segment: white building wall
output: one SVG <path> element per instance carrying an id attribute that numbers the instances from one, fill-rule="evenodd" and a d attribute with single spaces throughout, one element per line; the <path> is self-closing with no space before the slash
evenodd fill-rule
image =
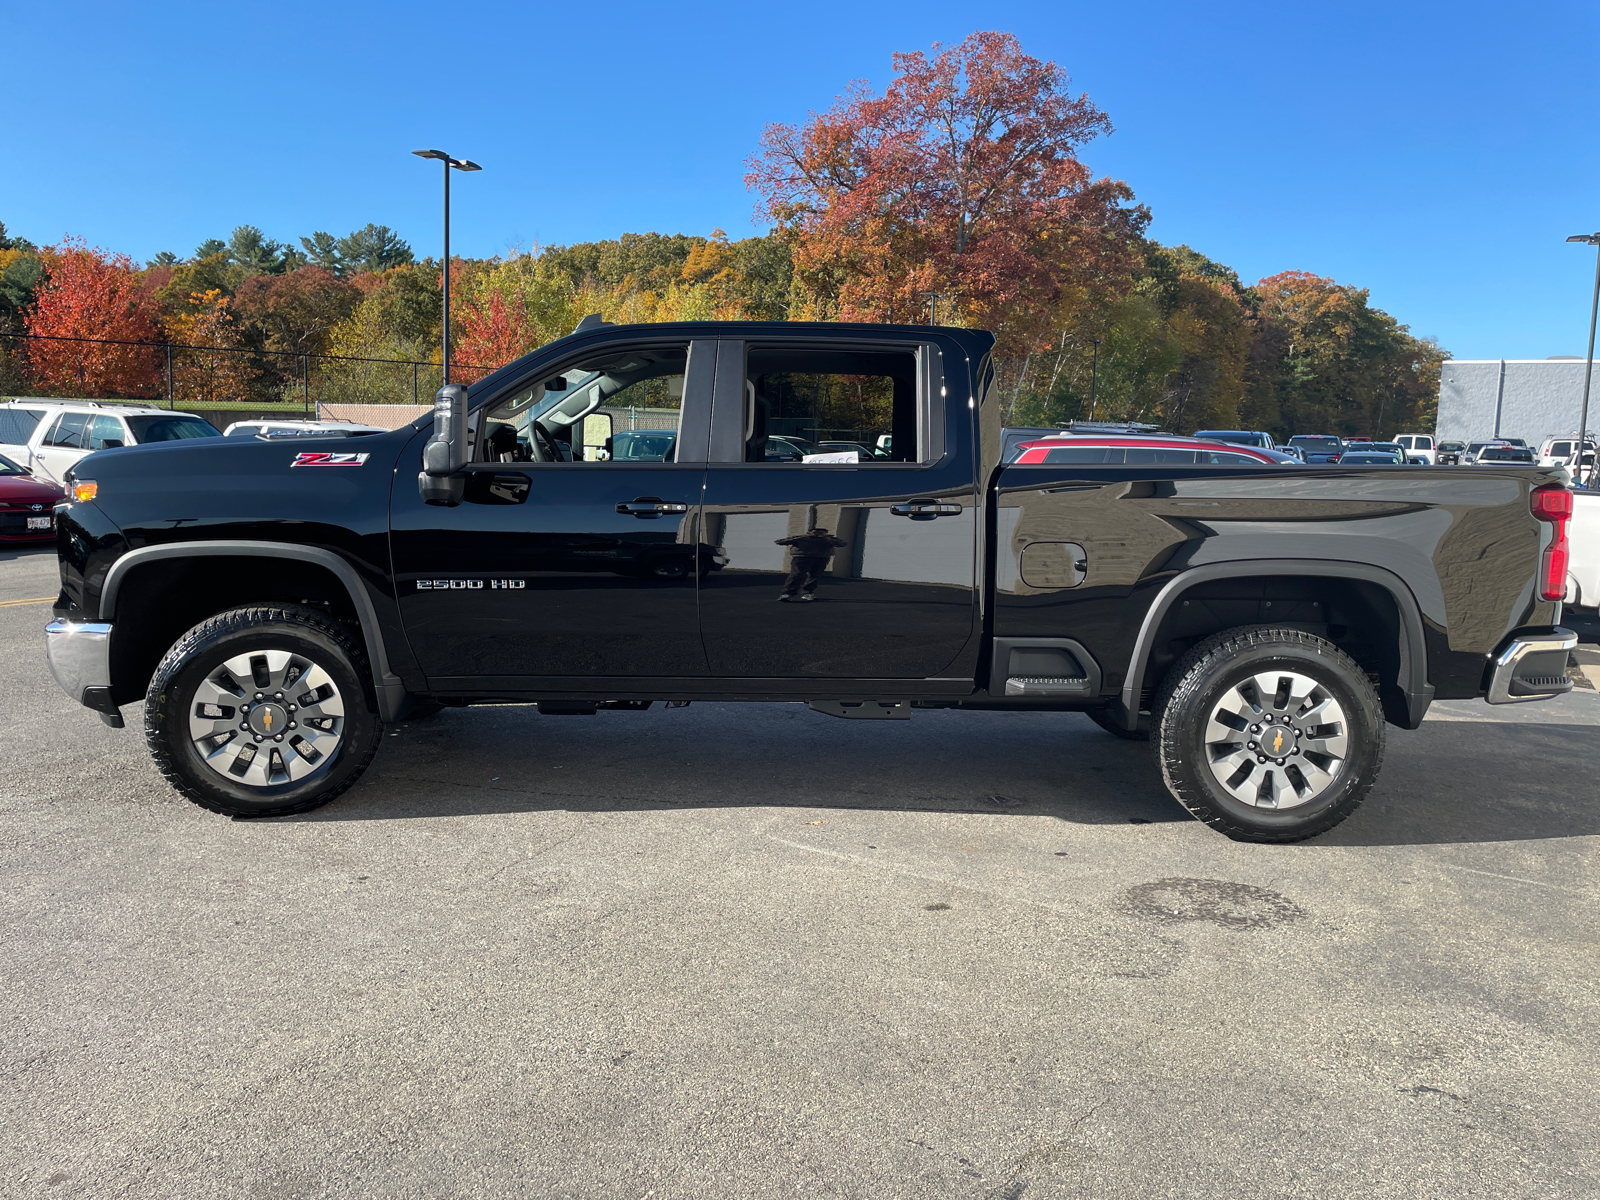
<path id="1" fill-rule="evenodd" d="M 1521 438 L 1536 450 L 1546 438 L 1569 435 L 1577 430 L 1581 406 L 1585 365 L 1583 360 L 1505 360 L 1503 394 L 1500 386 L 1502 360 L 1453 360 L 1443 363 L 1436 435 L 1440 440 L 1472 441 L 1497 436 Z M 1600 366 L 1591 385 L 1589 429 L 1600 425 Z"/>

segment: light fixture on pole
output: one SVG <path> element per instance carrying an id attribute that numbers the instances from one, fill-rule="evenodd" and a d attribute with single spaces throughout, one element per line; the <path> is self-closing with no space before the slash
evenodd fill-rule
<path id="1" fill-rule="evenodd" d="M 930 300 L 930 311 L 929 326 L 937 326 L 937 301 L 942 298 L 940 294 L 934 291 L 926 291 L 918 294 Z"/>
<path id="2" fill-rule="evenodd" d="M 413 150 L 415 156 L 442 161 L 444 168 L 443 214 L 443 318 L 442 341 L 442 384 L 449 384 L 450 326 L 450 169 L 473 172 L 483 169 L 479 165 L 469 160 L 459 160 L 438 149 Z"/>

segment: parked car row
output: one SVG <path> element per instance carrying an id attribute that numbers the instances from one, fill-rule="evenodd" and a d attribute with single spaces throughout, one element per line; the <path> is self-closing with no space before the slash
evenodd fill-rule
<path id="1" fill-rule="evenodd" d="M 61 484 L 69 468 L 94 451 L 158 442 L 220 437 L 255 437 L 269 440 L 368 435 L 388 432 L 381 427 L 337 421 L 260 418 L 236 422 L 220 433 L 210 422 L 195 414 L 126 403 L 75 400 L 15 399 L 0 403 L 0 454 L 38 480 Z"/>

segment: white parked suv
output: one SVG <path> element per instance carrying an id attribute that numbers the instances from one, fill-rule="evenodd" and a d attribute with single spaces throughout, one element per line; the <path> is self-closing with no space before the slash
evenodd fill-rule
<path id="1" fill-rule="evenodd" d="M 15 399 L 0 404 L 0 454 L 29 468 L 36 477 L 61 485 L 68 470 L 87 454 L 103 449 L 155 442 L 221 436 L 209 422 L 192 414 L 161 409 L 150 406 L 91 401 L 38 399 Z"/>

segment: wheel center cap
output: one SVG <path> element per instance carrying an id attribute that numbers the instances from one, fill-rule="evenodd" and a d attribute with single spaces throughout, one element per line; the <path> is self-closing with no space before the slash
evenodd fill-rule
<path id="1" fill-rule="evenodd" d="M 271 702 L 264 702 L 252 708 L 247 718 L 249 726 L 254 733 L 264 736 L 274 736 L 284 733 L 288 726 L 288 714 L 282 706 Z"/>
<path id="2" fill-rule="evenodd" d="M 1279 725 L 1273 728 L 1264 735 L 1262 742 L 1264 748 L 1272 757 L 1281 757 L 1293 742 L 1289 732 Z"/>

